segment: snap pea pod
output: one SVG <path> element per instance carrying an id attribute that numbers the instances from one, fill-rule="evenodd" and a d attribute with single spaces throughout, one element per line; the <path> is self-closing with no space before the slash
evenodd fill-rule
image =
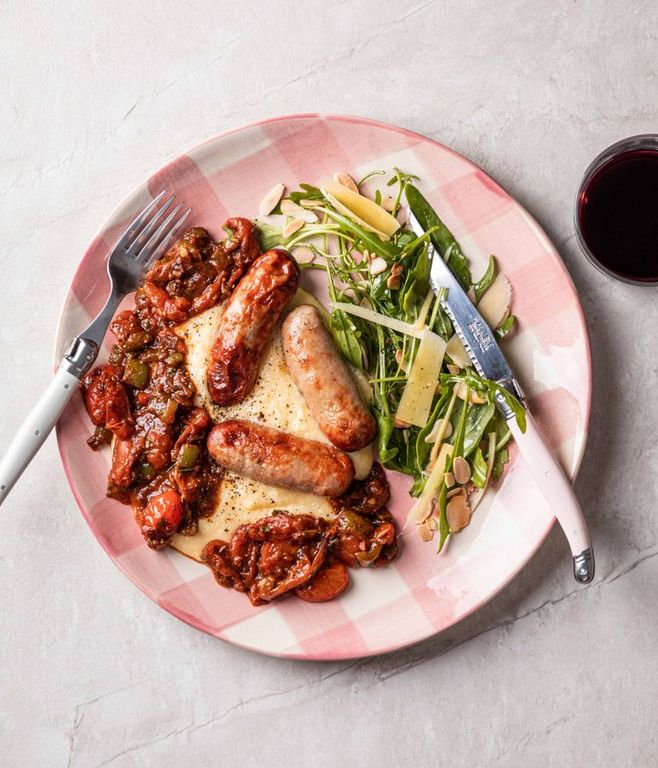
<path id="1" fill-rule="evenodd" d="M 428 202 L 414 185 L 408 184 L 405 189 L 408 204 L 424 230 L 433 229 L 431 240 L 443 258 L 447 258 L 448 265 L 464 290 L 468 290 L 472 284 L 472 279 L 467 259 L 464 255 L 459 244 Z"/>

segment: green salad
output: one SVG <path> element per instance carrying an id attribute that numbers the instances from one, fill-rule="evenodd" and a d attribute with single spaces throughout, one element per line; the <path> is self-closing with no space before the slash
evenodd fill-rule
<path id="1" fill-rule="evenodd" d="M 494 396 L 500 391 L 513 409 L 523 430 L 524 412 L 520 404 L 502 387 L 477 375 L 451 323 L 429 285 L 430 260 L 427 244 L 431 240 L 500 340 L 512 331 L 516 319 L 510 311 L 512 290 L 491 256 L 484 274 L 474 282 L 468 260 L 457 241 L 418 189 L 418 178 L 395 169 L 388 179 L 384 171 L 375 171 L 357 182 L 342 172 L 318 187 L 304 183 L 283 198 L 274 189 L 262 214 L 281 214 L 276 224 L 261 220 L 257 222 L 264 250 L 283 244 L 304 268 L 325 271 L 331 311 L 327 323 L 342 354 L 370 385 L 370 405 L 378 423 L 378 453 L 384 466 L 412 477 L 411 495 L 417 498 L 407 517 L 426 541 L 436 538 L 440 552 L 449 536 L 465 527 L 490 483 L 500 478 L 507 461 L 511 433 L 495 405 Z M 408 205 L 426 232 L 419 238 L 405 226 L 405 211 Z"/>

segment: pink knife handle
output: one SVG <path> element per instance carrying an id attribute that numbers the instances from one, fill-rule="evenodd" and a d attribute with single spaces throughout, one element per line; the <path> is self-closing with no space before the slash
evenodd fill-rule
<path id="1" fill-rule="evenodd" d="M 526 411 L 527 424 L 525 433 L 522 433 L 515 418 L 510 418 L 508 424 L 521 454 L 534 480 L 551 507 L 567 538 L 573 557 L 575 579 L 581 583 L 590 583 L 594 575 L 594 560 L 589 533 L 583 513 L 571 484 L 561 467 L 547 446 L 530 412 Z"/>

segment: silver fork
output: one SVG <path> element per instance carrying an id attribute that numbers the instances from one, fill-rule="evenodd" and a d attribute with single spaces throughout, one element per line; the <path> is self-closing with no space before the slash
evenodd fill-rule
<path id="1" fill-rule="evenodd" d="M 181 213 L 182 203 L 172 207 L 176 197 L 172 195 L 160 205 L 166 193 L 164 189 L 131 223 L 111 251 L 107 263 L 107 270 L 110 280 L 110 294 L 104 306 L 90 325 L 75 338 L 48 388 L 16 433 L 0 463 L 0 505 L 50 433 L 78 386 L 79 382 L 95 361 L 110 323 L 122 299 L 136 288 L 139 281 L 151 264 L 163 254 L 190 214 L 191 207 Z"/>

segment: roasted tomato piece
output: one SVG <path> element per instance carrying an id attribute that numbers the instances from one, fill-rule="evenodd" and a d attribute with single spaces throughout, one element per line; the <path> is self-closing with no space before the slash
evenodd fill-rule
<path id="1" fill-rule="evenodd" d="M 260 247 L 253 224 L 250 220 L 238 217 L 232 217 L 225 222 L 224 227 L 232 231 L 230 237 L 218 245 L 214 258 L 218 264 L 218 268 L 226 272 L 225 285 L 230 291 L 239 280 L 250 265 L 261 253 Z"/>
<path id="2" fill-rule="evenodd" d="M 188 317 L 191 306 L 191 301 L 183 296 L 172 296 L 162 287 L 153 282 L 146 281 L 136 292 L 136 304 L 139 309 L 148 308 L 152 309 L 158 316 L 172 323 L 183 323 Z"/>
<path id="3" fill-rule="evenodd" d="M 343 510 L 349 510 L 360 515 L 369 516 L 373 515 L 386 506 L 390 498 L 390 491 L 385 472 L 381 464 L 373 463 L 370 473 L 364 480 L 354 480 L 348 490 L 343 494 L 330 500 L 335 509 L 339 512 Z"/>
<path id="4" fill-rule="evenodd" d="M 142 533 L 148 544 L 155 549 L 159 549 L 167 545 L 169 539 L 177 530 L 183 517 L 183 508 L 180 495 L 176 491 L 168 490 L 160 494 L 152 497 L 145 508 L 140 514 L 140 524 Z"/>
<path id="5" fill-rule="evenodd" d="M 174 446 L 172 453 L 172 460 L 176 459 L 184 446 L 192 444 L 203 439 L 211 423 L 210 417 L 207 411 L 203 408 L 194 408 L 186 420 L 183 428 Z"/>
<path id="6" fill-rule="evenodd" d="M 327 551 L 327 539 L 325 535 L 319 542 L 315 542 L 306 546 L 297 546 L 294 561 L 281 570 L 285 576 L 263 574 L 260 569 L 255 581 L 249 592 L 250 599 L 255 606 L 264 602 L 269 602 L 285 593 L 303 585 L 316 575 L 326 559 Z"/>
<path id="7" fill-rule="evenodd" d="M 248 526 L 248 531 L 251 538 L 257 541 L 285 540 L 295 538 L 311 538 L 316 536 L 324 522 L 312 515 L 280 513 L 262 519 Z"/>
<path id="8" fill-rule="evenodd" d="M 201 557 L 202 561 L 209 567 L 218 583 L 222 586 L 244 592 L 246 587 L 240 574 L 234 565 L 228 551 L 229 543 L 219 540 L 212 540 L 205 545 Z"/>
<path id="9" fill-rule="evenodd" d="M 144 329 L 140 322 L 139 318 L 135 312 L 130 310 L 126 310 L 118 314 L 114 319 L 110 325 L 110 329 L 123 349 L 127 351 L 133 351 L 140 349 L 148 344 L 152 341 L 152 333 Z"/>
<path id="10" fill-rule="evenodd" d="M 96 367 L 85 376 L 81 384 L 86 407 L 91 420 L 96 426 L 105 427 L 114 433 L 119 439 L 127 439 L 133 432 L 133 422 L 130 410 L 130 403 L 124 386 L 121 381 L 120 370 L 116 367 L 108 364 Z"/>
<path id="11" fill-rule="evenodd" d="M 331 600 L 340 595 L 347 587 L 349 583 L 349 577 L 347 567 L 342 563 L 338 562 L 326 566 L 321 570 L 309 581 L 305 585 L 294 590 L 294 594 L 299 598 L 308 602 L 323 602 Z"/>
<path id="12" fill-rule="evenodd" d="M 109 484 L 110 488 L 114 487 L 121 488 L 128 488 L 131 484 L 133 480 L 133 468 L 143 448 L 144 442 L 143 437 L 139 436 L 125 439 L 117 439 L 114 445 L 112 456 L 112 465 L 109 480 Z"/>

